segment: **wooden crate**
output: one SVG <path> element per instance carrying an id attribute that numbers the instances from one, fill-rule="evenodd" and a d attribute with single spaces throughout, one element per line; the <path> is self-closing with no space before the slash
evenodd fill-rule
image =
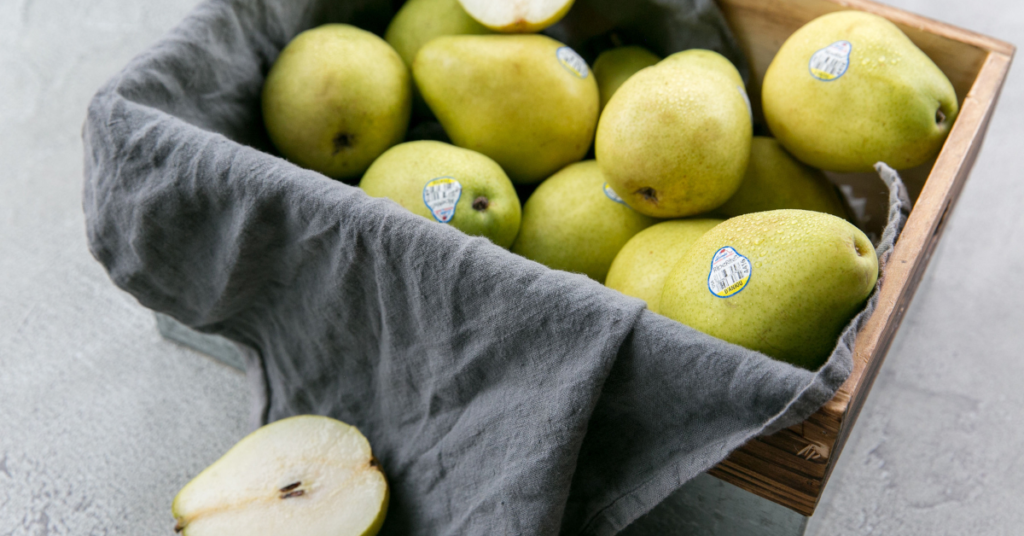
<path id="1" fill-rule="evenodd" d="M 800 425 L 751 441 L 709 472 L 714 476 L 810 517 L 861 409 L 901 321 L 976 158 L 1015 50 L 1010 44 L 867 0 L 718 0 L 752 68 L 749 94 L 759 116 L 760 88 L 764 72 L 787 37 L 813 18 L 839 10 L 854 9 L 878 14 L 896 23 L 944 72 L 956 90 L 962 108 L 936 161 L 903 174 L 914 204 L 904 230 L 892 254 L 882 285 L 879 305 L 857 338 L 853 373 L 830 402 Z M 872 178 L 875 189 L 885 194 L 880 180 Z M 857 185 L 861 177 L 844 177 Z"/>

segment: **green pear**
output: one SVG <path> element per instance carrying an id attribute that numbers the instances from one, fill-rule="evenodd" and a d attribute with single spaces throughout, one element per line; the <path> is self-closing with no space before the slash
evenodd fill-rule
<path id="1" fill-rule="evenodd" d="M 506 33 L 529 33 L 538 32 L 558 22 L 569 10 L 573 4 L 573 0 L 459 0 L 468 13 L 482 24 L 494 30 Z"/>
<path id="2" fill-rule="evenodd" d="M 658 312 L 665 279 L 674 267 L 690 248 L 694 242 L 722 221 L 718 219 L 682 219 L 658 223 L 636 234 L 622 248 L 616 256 L 607 274 L 605 285 L 630 296 L 644 300 L 651 311 Z"/>
<path id="3" fill-rule="evenodd" d="M 938 67 L 894 24 L 879 16 L 859 11 L 841 11 L 819 17 L 802 27 L 786 40 L 767 70 L 763 81 L 762 96 L 764 115 L 773 134 L 791 154 L 809 165 L 827 170 L 843 172 L 871 171 L 874 164 L 881 161 L 899 170 L 920 165 L 936 155 L 949 131 L 958 111 L 957 97 L 950 82 Z"/>
<path id="4" fill-rule="evenodd" d="M 387 197 L 414 213 L 443 224 L 449 224 L 470 235 L 486 237 L 499 246 L 509 248 L 515 239 L 520 227 L 521 205 L 514 187 L 500 166 L 491 159 L 479 153 L 441 142 L 425 140 L 403 143 L 391 148 L 375 161 L 360 182 L 360 187 L 368 194 L 375 197 Z"/>
<path id="5" fill-rule="evenodd" d="M 466 13 L 457 0 L 408 0 L 392 19 L 385 33 L 385 39 L 398 53 L 410 70 L 416 54 L 422 45 L 434 38 L 446 35 L 481 35 L 495 33 L 481 24 Z M 433 117 L 427 105 L 413 84 L 413 117 L 426 119 Z"/>
<path id="6" fill-rule="evenodd" d="M 286 46 L 267 75 L 262 92 L 262 107 L 265 125 L 272 141 L 284 157 L 297 164 L 336 179 L 356 178 L 365 171 L 375 158 L 404 137 L 409 122 L 411 103 L 411 83 L 408 70 L 397 53 L 383 40 L 373 34 L 349 25 L 328 24 L 301 33 Z"/>
<path id="7" fill-rule="evenodd" d="M 539 35 L 491 35 L 487 36 L 447 36 L 434 39 L 421 48 L 413 64 L 413 74 L 419 90 L 455 145 L 483 153 L 498 162 L 514 182 L 524 184 L 539 182 L 568 164 L 580 160 L 590 147 L 597 119 L 599 102 L 597 86 L 585 61 L 571 49 L 548 37 Z"/>
<path id="8" fill-rule="evenodd" d="M 724 57 L 720 62 L 708 62 L 709 51 L 698 54 L 688 51 L 673 55 L 629 78 L 615 93 L 602 113 L 596 135 L 596 158 L 610 185 L 631 207 L 646 215 L 664 218 L 674 218 L 704 213 L 716 208 L 734 194 L 740 185 L 750 152 L 752 124 L 745 94 L 737 84 L 740 76 Z"/>
<path id="9" fill-rule="evenodd" d="M 638 213 L 626 205 L 607 185 L 596 161 L 590 160 L 570 165 L 544 181 L 525 203 L 521 230 L 511 251 L 555 269 L 582 273 L 603 284 L 610 266 L 621 248 L 637 233 L 655 223 L 654 219 Z"/>
<path id="10" fill-rule="evenodd" d="M 730 218 L 744 214 L 780 209 L 800 209 L 826 213 L 845 218 L 846 210 L 837 190 L 821 171 L 804 164 L 793 158 L 774 138 L 755 136 L 752 141 L 749 163 L 739 190 L 714 212 Z"/>
<path id="11" fill-rule="evenodd" d="M 748 214 L 727 220 L 696 241 L 666 279 L 660 303 L 661 314 L 708 334 L 810 370 L 817 369 L 830 355 L 842 330 L 861 308 L 874 287 L 878 273 L 878 263 L 874 248 L 864 233 L 843 219 L 824 213 L 788 209 Z"/>
<path id="12" fill-rule="evenodd" d="M 385 33 L 385 40 L 396 50 L 410 70 L 417 52 L 424 44 L 437 37 L 449 35 L 481 35 L 494 33 L 493 31 L 480 24 L 465 12 L 458 0 L 408 0 L 392 19 Z"/>
<path id="13" fill-rule="evenodd" d="M 603 109 L 614 93 L 629 77 L 644 68 L 654 65 L 659 62 L 660 58 L 643 47 L 637 46 L 623 46 L 603 51 L 594 62 L 593 71 L 599 90 L 600 100 L 600 108 Z"/>
<path id="14" fill-rule="evenodd" d="M 173 501 L 172 512 L 177 522 L 175 531 L 187 536 L 265 536 L 289 534 L 315 536 L 372 536 L 378 532 L 385 518 L 389 499 L 388 486 L 378 461 L 373 457 L 369 442 L 356 428 L 327 417 L 305 415 L 280 420 L 260 428 L 246 437 L 182 488 Z"/>

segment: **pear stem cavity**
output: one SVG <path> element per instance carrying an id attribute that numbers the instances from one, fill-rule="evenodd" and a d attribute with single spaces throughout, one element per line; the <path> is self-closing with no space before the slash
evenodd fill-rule
<path id="1" fill-rule="evenodd" d="M 652 188 L 648 187 L 644 187 L 636 191 L 636 193 L 643 197 L 644 200 L 653 204 L 657 205 L 658 199 L 657 192 Z"/>
<path id="2" fill-rule="evenodd" d="M 482 196 L 475 198 L 472 204 L 472 208 L 478 211 L 482 211 L 486 210 L 489 206 L 489 198 Z"/>
<path id="3" fill-rule="evenodd" d="M 946 117 L 941 108 L 936 110 L 936 123 L 940 125 L 944 123 L 946 119 Z"/>
<path id="4" fill-rule="evenodd" d="M 348 133 L 342 132 L 335 136 L 333 140 L 334 148 L 333 154 L 335 155 L 343 150 L 353 146 L 354 136 Z"/>

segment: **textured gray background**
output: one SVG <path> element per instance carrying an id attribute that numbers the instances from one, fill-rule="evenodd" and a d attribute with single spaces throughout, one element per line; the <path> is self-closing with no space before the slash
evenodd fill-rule
<path id="1" fill-rule="evenodd" d="M 83 534 L 171 534 L 170 500 L 178 488 L 246 433 L 247 390 L 241 374 L 158 338 L 152 315 L 114 287 L 86 250 L 81 209 L 81 125 L 89 97 L 105 80 L 182 18 L 196 0 L 143 1 L 0 0 L 0 535 Z M 1024 295 L 1024 212 L 1018 208 L 1024 196 L 1019 159 L 1024 147 L 1017 133 L 1024 122 L 1024 75 L 1018 65 L 1011 74 L 974 171 L 809 529 L 808 534 L 1019 534 L 1024 515 L 1019 505 L 1024 492 L 1023 361 L 1019 358 L 1024 314 L 1016 305 Z M 1024 3 L 900 0 L 893 5 L 1010 41 L 1024 31 Z"/>

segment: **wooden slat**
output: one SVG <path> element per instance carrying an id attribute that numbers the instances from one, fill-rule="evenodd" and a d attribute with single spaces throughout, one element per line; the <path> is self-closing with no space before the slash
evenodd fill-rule
<path id="1" fill-rule="evenodd" d="M 923 181 L 926 168 L 911 171 L 916 176 L 910 189 L 916 199 L 908 221 L 887 265 L 877 308 L 860 333 L 854 351 L 854 370 L 833 399 L 802 424 L 749 442 L 708 473 L 805 515 L 811 515 L 850 433 L 945 226 L 949 214 L 961 192 L 978 153 L 1015 51 L 1010 44 L 866 0 L 720 0 L 721 6 L 751 64 L 753 76 L 750 91 L 758 112 L 760 79 L 775 53 L 791 32 L 820 15 L 843 9 L 858 9 L 878 14 L 895 22 L 950 78 L 962 103 L 960 113 L 940 153 Z"/>

